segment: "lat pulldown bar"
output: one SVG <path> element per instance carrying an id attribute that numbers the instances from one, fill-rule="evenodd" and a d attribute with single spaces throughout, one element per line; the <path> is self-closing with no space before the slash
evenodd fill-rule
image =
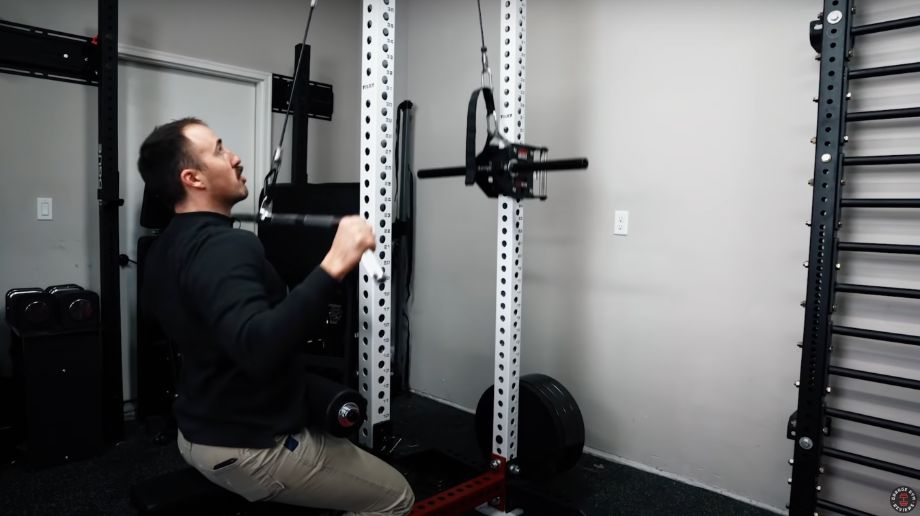
<path id="1" fill-rule="evenodd" d="M 340 221 L 339 217 L 331 215 L 291 214 L 285 213 L 277 214 L 273 214 L 267 217 L 258 216 L 246 213 L 248 214 L 233 214 L 232 217 L 242 222 L 266 223 L 270 223 L 282 225 L 293 225 L 310 227 L 320 229 L 336 229 Z"/>
<path id="2" fill-rule="evenodd" d="M 586 169 L 588 165 L 588 158 L 580 158 L 553 160 L 545 160 L 540 157 L 549 149 L 542 147 L 536 147 L 508 142 L 496 134 L 492 134 L 485 148 L 475 159 L 475 165 L 464 167 L 452 167 L 418 170 L 417 175 L 419 179 L 465 176 L 467 185 L 477 184 L 488 197 L 508 196 L 518 200 L 526 198 L 546 198 L 545 183 L 540 173 L 551 171 Z"/>
<path id="3" fill-rule="evenodd" d="M 537 162 L 511 162 L 502 167 L 502 171 L 514 173 L 523 172 L 556 171 L 564 170 L 583 169 L 588 167 L 588 160 L 584 158 L 578 159 L 549 160 Z M 446 167 L 421 170 L 417 173 L 420 179 L 431 178 L 465 176 L 467 172 L 466 167 Z M 480 165 L 476 169 L 477 174 L 494 175 L 494 169 L 492 165 Z"/>
<path id="4" fill-rule="evenodd" d="M 259 215 L 247 214 L 234 214 L 233 217 L 242 222 L 253 222 L 261 224 L 271 224 L 303 226 L 331 230 L 337 228 L 341 217 L 330 215 L 316 215 L 306 214 L 274 213 L 262 211 Z M 368 250 L 362 256 L 360 262 L 371 275 L 375 281 L 380 282 L 386 280 L 387 276 L 372 252 Z"/>

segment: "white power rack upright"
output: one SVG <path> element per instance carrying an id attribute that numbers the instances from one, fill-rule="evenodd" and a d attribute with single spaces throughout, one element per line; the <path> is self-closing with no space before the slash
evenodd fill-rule
<path id="1" fill-rule="evenodd" d="M 376 254 L 387 277 L 391 276 L 391 251 L 394 162 L 394 119 L 395 0 L 364 0 L 363 7 L 361 73 L 362 82 L 361 101 L 360 145 L 361 211 L 366 220 L 372 224 L 377 238 Z M 390 371 L 392 315 L 391 308 L 391 283 L 389 279 L 379 282 L 373 281 L 368 271 L 362 266 L 359 279 L 359 362 L 358 381 L 360 393 L 368 400 L 368 416 L 358 435 L 361 444 L 369 448 L 380 445 L 382 440 L 374 434 L 390 419 Z"/>
<path id="2" fill-rule="evenodd" d="M 495 353 L 494 387 L 493 452 L 509 460 L 517 456 L 517 416 L 521 343 L 523 256 L 523 202 L 507 196 L 498 196 L 498 209 Z M 497 87 L 498 94 L 499 129 L 504 137 L 515 143 L 522 143 L 525 131 L 526 29 L 526 0 L 502 0 L 501 12 L 500 68 Z"/>

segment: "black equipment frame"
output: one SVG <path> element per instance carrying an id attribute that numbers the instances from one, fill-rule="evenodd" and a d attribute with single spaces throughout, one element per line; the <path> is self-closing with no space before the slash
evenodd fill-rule
<path id="1" fill-rule="evenodd" d="M 307 83 L 309 78 L 311 53 L 308 45 L 305 49 L 303 44 L 297 44 L 295 48 L 295 77 L 291 82 L 291 87 L 296 94 L 291 100 L 294 105 L 289 107 L 294 114 L 292 128 L 292 136 L 293 146 L 291 169 L 291 182 L 295 184 L 304 184 L 308 182 L 307 149 L 309 121 L 308 116 L 304 116 L 306 110 L 308 90 Z M 302 73 L 296 74 L 298 62 Z M 293 85 L 295 79 L 299 84 Z"/>
<path id="2" fill-rule="evenodd" d="M 124 427 L 121 344 L 119 210 L 125 202 L 119 196 L 118 141 L 118 0 L 98 0 L 98 19 L 100 63 L 98 91 L 98 185 L 97 196 L 99 204 L 101 322 L 100 329 L 103 358 L 103 435 L 107 442 L 121 441 L 124 437 Z"/>
<path id="3" fill-rule="evenodd" d="M 819 54 L 820 72 L 815 150 L 811 228 L 805 313 L 797 411 L 790 417 L 786 436 L 795 441 L 789 510 L 791 516 L 812 516 L 818 507 L 843 514 L 862 515 L 867 513 L 822 498 L 820 477 L 824 472 L 821 457 L 828 457 L 920 480 L 919 470 L 825 446 L 824 438 L 832 433 L 832 419 L 840 419 L 912 435 L 920 435 L 920 427 L 828 407 L 827 398 L 830 376 L 844 377 L 910 389 L 920 389 L 918 381 L 839 367 L 831 364 L 832 337 L 838 335 L 920 346 L 920 337 L 834 325 L 832 319 L 836 306 L 837 293 L 844 293 L 919 299 L 920 290 L 840 283 L 836 279 L 840 254 L 854 252 L 920 254 L 920 246 L 874 243 L 840 242 L 838 236 L 842 212 L 846 208 L 920 208 L 920 199 L 848 199 L 842 197 L 846 167 L 920 163 L 920 155 L 872 156 L 845 156 L 847 122 L 920 117 L 920 107 L 847 113 L 850 80 L 920 72 L 920 63 L 851 70 L 849 60 L 857 36 L 920 26 L 920 16 L 857 26 L 852 25 L 853 0 L 824 0 L 824 10 L 810 26 L 811 45 Z"/>
<path id="4" fill-rule="evenodd" d="M 0 19 L 0 72 L 58 81 L 97 86 L 99 79 L 100 51 L 97 38 L 89 37 L 36 27 Z"/>
<path id="5" fill-rule="evenodd" d="M 831 320 L 837 259 L 836 235 L 839 224 L 839 211 L 843 171 L 842 162 L 846 123 L 847 61 L 851 44 L 850 29 L 851 1 L 825 0 L 824 13 L 840 12 L 843 17 L 836 23 L 812 23 L 812 43 L 816 27 L 821 31 L 820 42 L 821 61 L 819 82 L 817 136 L 815 152 L 808 281 L 805 305 L 805 325 L 803 336 L 797 412 L 790 425 L 789 433 L 796 443 L 794 455 L 790 514 L 813 514 L 817 501 L 816 483 L 819 473 L 825 425 L 825 397 L 827 393 Z"/>
<path id="6" fill-rule="evenodd" d="M 307 155 L 308 119 L 313 118 L 321 120 L 332 121 L 334 102 L 333 85 L 311 81 L 309 77 L 311 49 L 310 45 L 305 45 L 304 61 L 300 64 L 302 72 L 298 77 L 297 94 L 293 100 L 292 148 L 291 183 L 296 184 L 308 184 Z M 272 112 L 285 114 L 295 78 L 272 73 Z M 296 44 L 295 49 L 295 67 L 300 57 L 302 44 Z"/>

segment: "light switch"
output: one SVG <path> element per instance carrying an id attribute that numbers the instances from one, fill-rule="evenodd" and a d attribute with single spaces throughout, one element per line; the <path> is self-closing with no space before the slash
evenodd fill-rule
<path id="1" fill-rule="evenodd" d="M 53 220 L 52 203 L 52 198 L 43 198 L 39 197 L 37 200 L 37 220 Z"/>

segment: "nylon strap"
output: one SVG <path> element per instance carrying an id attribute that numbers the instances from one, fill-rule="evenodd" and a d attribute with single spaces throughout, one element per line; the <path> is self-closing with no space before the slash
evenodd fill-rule
<path id="1" fill-rule="evenodd" d="M 476 116 L 479 96 L 481 92 L 486 104 L 487 114 L 487 120 L 491 117 L 495 111 L 494 102 L 491 89 L 484 87 L 474 91 L 471 96 L 468 107 L 466 142 L 466 172 L 465 185 L 473 185 L 475 182 L 476 168 Z M 492 136 L 490 133 L 487 137 L 487 142 Z"/>

